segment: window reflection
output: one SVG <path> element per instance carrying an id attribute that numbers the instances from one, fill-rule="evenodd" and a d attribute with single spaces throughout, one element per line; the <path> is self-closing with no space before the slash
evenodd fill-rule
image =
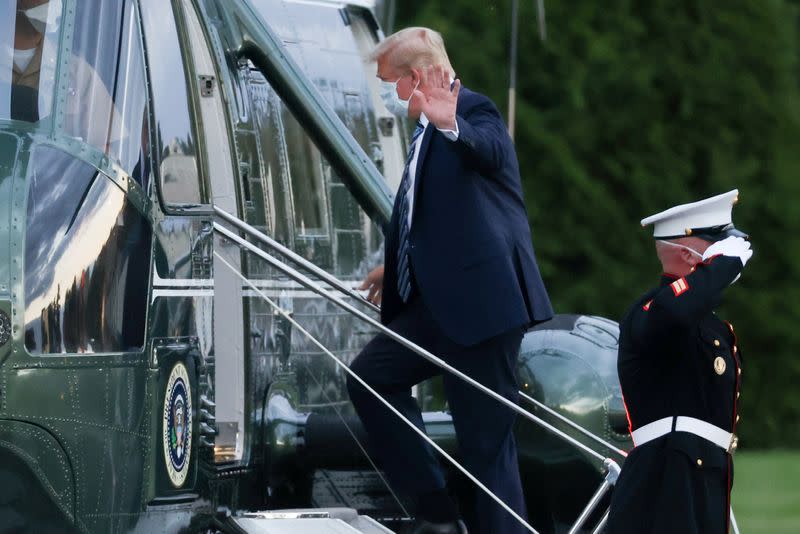
<path id="1" fill-rule="evenodd" d="M 283 119 L 285 127 L 286 143 L 294 204 L 296 233 L 298 237 L 328 236 L 327 224 L 325 184 L 321 154 L 301 126 L 288 110 L 285 110 Z"/>
<path id="2" fill-rule="evenodd" d="M 170 205 L 196 205 L 206 202 L 199 175 L 198 148 L 190 111 L 189 90 L 183 64 L 181 44 L 175 23 L 171 2 L 163 0 L 140 0 L 148 52 L 150 80 L 152 88 L 154 114 L 157 119 L 158 154 L 161 194 L 165 202 Z"/>
<path id="3" fill-rule="evenodd" d="M 262 158 L 268 166 L 264 173 L 264 190 L 270 193 L 268 220 L 272 221 L 271 230 L 279 240 L 289 231 L 291 237 L 288 241 L 294 250 L 319 266 L 343 278 L 360 279 L 381 260 L 383 237 L 379 229 L 366 215 L 345 185 L 261 73 L 251 67 L 246 73 L 239 72 L 240 80 L 248 85 L 260 139 Z M 253 5 L 284 38 L 287 49 L 304 69 L 368 155 L 380 146 L 373 103 L 363 59 L 351 25 L 347 25 L 337 5 L 280 3 L 258 0 Z M 351 22 L 360 19 L 361 15 L 350 13 Z"/>
<path id="4" fill-rule="evenodd" d="M 31 122 L 35 122 L 50 115 L 52 109 L 57 61 L 58 37 L 62 11 L 62 0 L 17 0 L 0 4 L 0 118 Z"/>
<path id="5" fill-rule="evenodd" d="M 38 147 L 34 152 L 28 199 L 25 257 L 25 339 L 30 353 L 77 353 L 139 351 L 144 343 L 151 233 L 147 222 L 127 201 L 121 190 L 94 168 L 68 154 L 49 147 Z"/>
<path id="6" fill-rule="evenodd" d="M 271 232 L 271 236 L 282 244 L 291 246 L 292 242 L 289 202 L 289 186 L 288 167 L 285 162 L 286 156 L 283 150 L 282 133 L 283 128 L 280 116 L 282 105 L 280 100 L 260 73 L 249 68 L 239 73 L 248 81 L 249 93 L 257 126 L 261 156 L 264 161 L 264 182 L 263 187 L 270 195 L 271 201 L 267 201 L 264 208 L 268 216 L 268 227 Z"/>
<path id="7" fill-rule="evenodd" d="M 131 172 L 139 160 L 146 143 L 142 142 L 146 116 L 146 87 L 140 36 L 133 4 L 130 0 L 123 2 L 110 2 L 102 0 L 83 0 L 76 5 L 76 14 L 67 85 L 64 124 L 65 132 L 107 153 L 120 163 L 127 172 Z"/>
<path id="8" fill-rule="evenodd" d="M 111 2 L 100 0 L 83 0 L 75 5 L 75 23 L 72 29 L 72 42 L 59 57 L 59 32 L 64 16 L 63 0 L 18 0 L 0 7 L 0 45 L 0 117 L 29 122 L 51 119 L 68 135 L 82 140 L 109 155 L 145 187 L 149 172 L 147 161 L 147 97 L 141 39 L 133 1 Z M 63 100 L 58 109 L 54 108 L 53 99 L 56 87 L 60 87 Z M 64 82 L 57 85 L 56 72 L 60 72 Z"/>

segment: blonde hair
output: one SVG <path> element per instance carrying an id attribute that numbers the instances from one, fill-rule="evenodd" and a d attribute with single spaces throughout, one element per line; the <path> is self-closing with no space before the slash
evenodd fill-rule
<path id="1" fill-rule="evenodd" d="M 452 77 L 456 75 L 452 67 L 442 37 L 440 33 L 425 27 L 409 27 L 394 33 L 378 44 L 368 57 L 368 61 L 375 62 L 384 57 L 394 69 L 405 72 L 415 68 L 420 69 L 428 66 L 441 65 L 447 69 Z"/>

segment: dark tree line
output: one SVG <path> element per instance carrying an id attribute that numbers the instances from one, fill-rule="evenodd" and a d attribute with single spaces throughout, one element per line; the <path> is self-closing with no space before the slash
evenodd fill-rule
<path id="1" fill-rule="evenodd" d="M 639 228 L 639 219 L 672 205 L 739 188 L 741 201 L 734 210 L 736 225 L 750 232 L 756 254 L 741 279 L 728 293 L 719 313 L 735 325 L 744 357 L 741 436 L 744 447 L 800 446 L 800 229 L 800 20 L 797 0 L 610 0 L 606 2 L 547 2 L 547 42 L 540 42 L 533 1 L 521 0 L 516 141 L 537 254 L 557 311 L 591 313 L 618 319 L 632 300 L 658 280 L 659 269 L 649 229 Z M 398 26 L 425 25 L 443 32 L 453 64 L 464 85 L 490 95 L 506 114 L 511 0 L 398 1 Z"/>

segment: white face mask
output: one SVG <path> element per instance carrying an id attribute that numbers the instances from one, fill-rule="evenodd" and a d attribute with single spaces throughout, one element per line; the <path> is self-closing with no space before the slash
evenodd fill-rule
<path id="1" fill-rule="evenodd" d="M 680 248 L 685 249 L 696 255 L 702 260 L 704 255 L 700 253 L 690 247 L 684 245 L 673 243 L 669 241 L 661 240 L 658 241 L 665 244 L 671 246 Z"/>
<path id="2" fill-rule="evenodd" d="M 31 62 L 36 52 L 35 48 L 25 50 L 15 49 L 14 52 L 14 64 L 19 71 L 23 72 L 27 69 Z"/>
<path id="3" fill-rule="evenodd" d="M 409 107 L 411 99 L 419 85 L 418 81 L 408 100 L 402 100 L 397 93 L 397 85 L 400 81 L 392 82 L 387 82 L 379 79 L 379 85 L 380 97 L 388 111 L 396 115 L 404 117 L 408 116 Z"/>
<path id="4" fill-rule="evenodd" d="M 20 10 L 26 17 L 37 32 L 44 33 L 49 25 L 55 25 L 56 21 L 61 14 L 61 4 L 60 0 L 52 0 L 54 1 L 44 3 L 38 6 L 25 10 Z"/>

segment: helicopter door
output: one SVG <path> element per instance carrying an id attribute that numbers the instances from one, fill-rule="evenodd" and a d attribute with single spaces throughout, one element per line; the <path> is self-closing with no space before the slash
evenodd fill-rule
<path id="1" fill-rule="evenodd" d="M 185 76 L 181 42 L 171 4 L 160 0 L 140 0 L 145 39 L 156 149 L 154 153 L 158 200 L 154 205 L 154 254 L 150 330 L 153 339 L 150 365 L 157 370 L 154 399 L 154 484 L 150 498 L 170 499 L 193 490 L 196 486 L 198 459 L 201 455 L 203 440 L 199 415 L 203 396 L 201 380 L 211 348 L 211 311 L 212 301 L 211 278 L 212 229 L 208 193 L 203 174 L 203 139 L 198 134 L 192 111 L 192 97 L 195 85 L 189 76 Z"/>
<path id="2" fill-rule="evenodd" d="M 224 262 L 228 262 L 239 273 L 242 269 L 241 256 L 238 247 L 215 235 L 213 248 L 215 253 L 213 264 L 214 281 L 213 314 L 213 354 L 208 377 L 209 403 L 201 417 L 206 416 L 206 425 L 201 424 L 201 433 L 205 432 L 207 441 L 214 443 L 214 460 L 218 463 L 240 462 L 246 459 L 245 439 L 246 435 L 245 402 L 247 388 L 245 380 L 244 323 L 242 282 Z M 189 0 L 181 0 L 178 4 L 183 15 L 197 89 L 195 96 L 203 127 L 203 135 L 207 149 L 207 168 L 213 205 L 238 216 L 233 157 L 219 78 L 197 11 Z"/>

